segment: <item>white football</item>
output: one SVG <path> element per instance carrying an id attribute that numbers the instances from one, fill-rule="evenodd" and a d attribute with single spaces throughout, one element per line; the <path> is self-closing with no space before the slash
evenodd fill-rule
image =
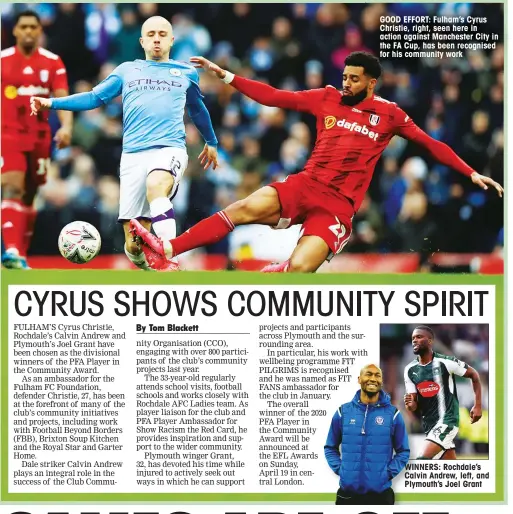
<path id="1" fill-rule="evenodd" d="M 69 261 L 78 264 L 83 264 L 89 262 L 99 254 L 101 247 L 101 237 L 97 229 L 89 223 L 81 221 L 74 221 L 65 226 L 60 233 L 58 241 L 58 245 L 61 255 Z"/>

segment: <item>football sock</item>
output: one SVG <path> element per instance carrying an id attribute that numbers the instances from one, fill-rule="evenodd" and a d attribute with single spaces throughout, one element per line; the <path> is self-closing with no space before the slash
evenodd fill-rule
<path id="1" fill-rule="evenodd" d="M 143 252 L 137 255 L 130 253 L 127 249 L 125 243 L 124 250 L 126 255 L 131 262 L 136 266 L 141 269 L 146 270 L 152 270 L 152 269 L 149 265 Z"/>
<path id="2" fill-rule="evenodd" d="M 161 197 L 154 200 L 150 203 L 150 212 L 152 219 L 152 226 L 155 233 L 158 237 L 164 241 L 168 241 L 176 238 L 176 222 L 172 203 L 168 197 Z M 176 263 L 178 261 L 174 256 L 171 260 Z"/>
<path id="3" fill-rule="evenodd" d="M 17 249 L 22 256 L 24 246 L 24 240 L 27 224 L 27 212 L 26 207 L 21 200 L 15 199 L 8 199 L 1 202 L 2 235 L 6 250 L 13 249 Z"/>
<path id="4" fill-rule="evenodd" d="M 37 211 L 31 206 L 25 206 L 26 218 L 26 226 L 23 243 L 22 249 L 19 251 L 22 255 L 26 256 L 29 248 L 34 230 L 35 223 L 37 215 Z"/>
<path id="5" fill-rule="evenodd" d="M 195 248 L 212 244 L 226 237 L 235 227 L 224 211 L 221 211 L 201 221 L 179 236 L 171 241 L 174 255 L 178 255 Z"/>
<path id="6" fill-rule="evenodd" d="M 129 252 L 126 248 L 126 242 L 125 245 L 125 255 L 139 268 L 144 270 L 151 271 L 150 265 L 149 265 L 147 259 L 146 261 L 146 257 L 143 252 L 137 255 L 133 255 L 135 254 Z"/>

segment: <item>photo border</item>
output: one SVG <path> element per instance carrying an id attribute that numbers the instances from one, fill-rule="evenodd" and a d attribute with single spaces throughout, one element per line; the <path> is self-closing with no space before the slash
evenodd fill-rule
<path id="1" fill-rule="evenodd" d="M 127 271 L 97 270 L 85 270 L 78 274 L 75 270 L 34 270 L 23 272 L 2 270 L 2 286 L 1 333 L 2 341 L 0 369 L 1 377 L 1 447 L 2 451 L 0 501 L 5 502 L 141 502 L 148 503 L 167 502 L 194 503 L 199 504 L 216 502 L 333 503 L 334 492 L 320 493 L 172 493 L 9 493 L 8 452 L 9 403 L 8 376 L 9 363 L 8 326 L 9 285 L 26 286 L 46 285 L 89 286 L 117 285 L 130 287 L 140 285 L 169 287 L 175 285 L 239 285 L 310 285 L 314 287 L 323 285 L 364 286 L 442 285 L 447 286 L 494 286 L 495 300 L 496 367 L 495 384 L 496 489 L 494 493 L 397 493 L 396 500 L 401 503 L 448 503 L 505 502 L 505 426 L 506 400 L 503 394 L 506 364 L 505 353 L 504 279 L 502 275 L 448 275 L 415 274 L 411 275 L 383 274 L 358 275 L 352 274 L 266 274 L 243 272 L 221 272 L 151 273 Z"/>

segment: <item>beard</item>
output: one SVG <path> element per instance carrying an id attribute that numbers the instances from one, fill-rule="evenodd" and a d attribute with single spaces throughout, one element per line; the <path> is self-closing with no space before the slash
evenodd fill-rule
<path id="1" fill-rule="evenodd" d="M 364 385 L 362 388 L 363 392 L 368 396 L 371 397 L 379 394 L 382 388 L 380 387 L 382 386 L 375 386 L 375 389 L 371 391 L 367 386 L 368 385 Z"/>
<path id="2" fill-rule="evenodd" d="M 20 46 L 22 47 L 23 51 L 27 52 L 25 53 L 29 53 L 31 52 L 35 49 L 36 45 L 36 41 L 34 40 L 29 42 L 23 41 L 22 41 Z"/>
<path id="3" fill-rule="evenodd" d="M 416 351 L 414 349 L 413 352 L 414 354 L 422 357 L 431 353 L 432 350 L 427 346 L 421 346 L 423 347 L 419 347 Z"/>
<path id="4" fill-rule="evenodd" d="M 361 91 L 360 92 L 353 95 L 343 95 L 342 98 L 342 102 L 344 105 L 353 106 L 359 103 L 364 100 L 367 96 L 368 92 L 368 86 Z"/>

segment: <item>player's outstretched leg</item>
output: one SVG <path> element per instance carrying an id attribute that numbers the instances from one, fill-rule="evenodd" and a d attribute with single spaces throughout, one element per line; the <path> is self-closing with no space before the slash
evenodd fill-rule
<path id="1" fill-rule="evenodd" d="M 289 265 L 286 272 L 314 273 L 325 261 L 330 253 L 330 249 L 327 243 L 320 237 L 316 235 L 308 235 L 302 237 L 292 254 L 289 260 Z"/>
<path id="2" fill-rule="evenodd" d="M 123 226 L 125 234 L 125 244 L 124 249 L 127 257 L 137 268 L 147 271 L 158 270 L 163 267 L 166 263 L 165 259 L 155 254 L 147 247 L 142 247 L 133 241 L 133 237 L 129 229 L 129 221 L 123 222 Z M 150 220 L 141 220 L 141 222 L 149 228 L 150 224 Z"/>
<path id="3" fill-rule="evenodd" d="M 173 206 L 169 198 L 165 197 L 158 197 L 150 203 L 150 210 L 152 218 L 152 227 L 157 236 L 163 240 L 170 240 L 176 238 L 176 223 Z M 160 271 L 179 271 L 178 259 L 175 257 L 171 257 L 160 269 Z"/>
<path id="4" fill-rule="evenodd" d="M 288 260 L 280 264 L 271 264 L 263 268 L 260 272 L 267 273 L 281 273 L 290 272 L 313 273 L 322 265 L 329 255 L 330 249 L 325 241 L 320 236 L 310 235 L 301 238 L 292 255 Z"/>
<path id="5" fill-rule="evenodd" d="M 201 221 L 179 236 L 170 241 L 162 240 L 152 234 L 136 220 L 131 220 L 130 229 L 133 235 L 152 250 L 155 254 L 168 259 L 198 247 L 210 245 L 224 238 L 238 225 L 255 223 L 274 226 L 279 222 L 281 207 L 277 191 L 273 187 L 265 186 L 245 199 L 232 204 L 225 209 Z"/>
<path id="6" fill-rule="evenodd" d="M 175 177 L 174 173 L 166 169 L 154 169 L 148 176 L 146 180 L 147 198 L 150 208 L 152 227 L 157 237 L 164 241 L 175 239 L 177 233 L 175 216 L 172 202 L 169 197 L 178 184 L 175 184 L 179 177 Z M 177 257 L 173 256 L 167 258 L 168 262 L 160 268 L 160 271 L 178 271 L 179 269 Z M 181 169 L 187 165 L 183 162 L 179 167 Z M 179 162 L 182 159 L 178 158 Z"/>
<path id="7" fill-rule="evenodd" d="M 197 224 L 183 234 L 170 241 L 161 239 L 150 233 L 139 221 L 134 219 L 130 221 L 130 231 L 137 241 L 142 243 L 142 249 L 146 248 L 150 250 L 153 255 L 166 259 L 170 259 L 189 250 L 214 243 L 225 237 L 234 227 L 233 223 L 228 219 L 225 213 L 221 211 L 202 221 Z"/>

